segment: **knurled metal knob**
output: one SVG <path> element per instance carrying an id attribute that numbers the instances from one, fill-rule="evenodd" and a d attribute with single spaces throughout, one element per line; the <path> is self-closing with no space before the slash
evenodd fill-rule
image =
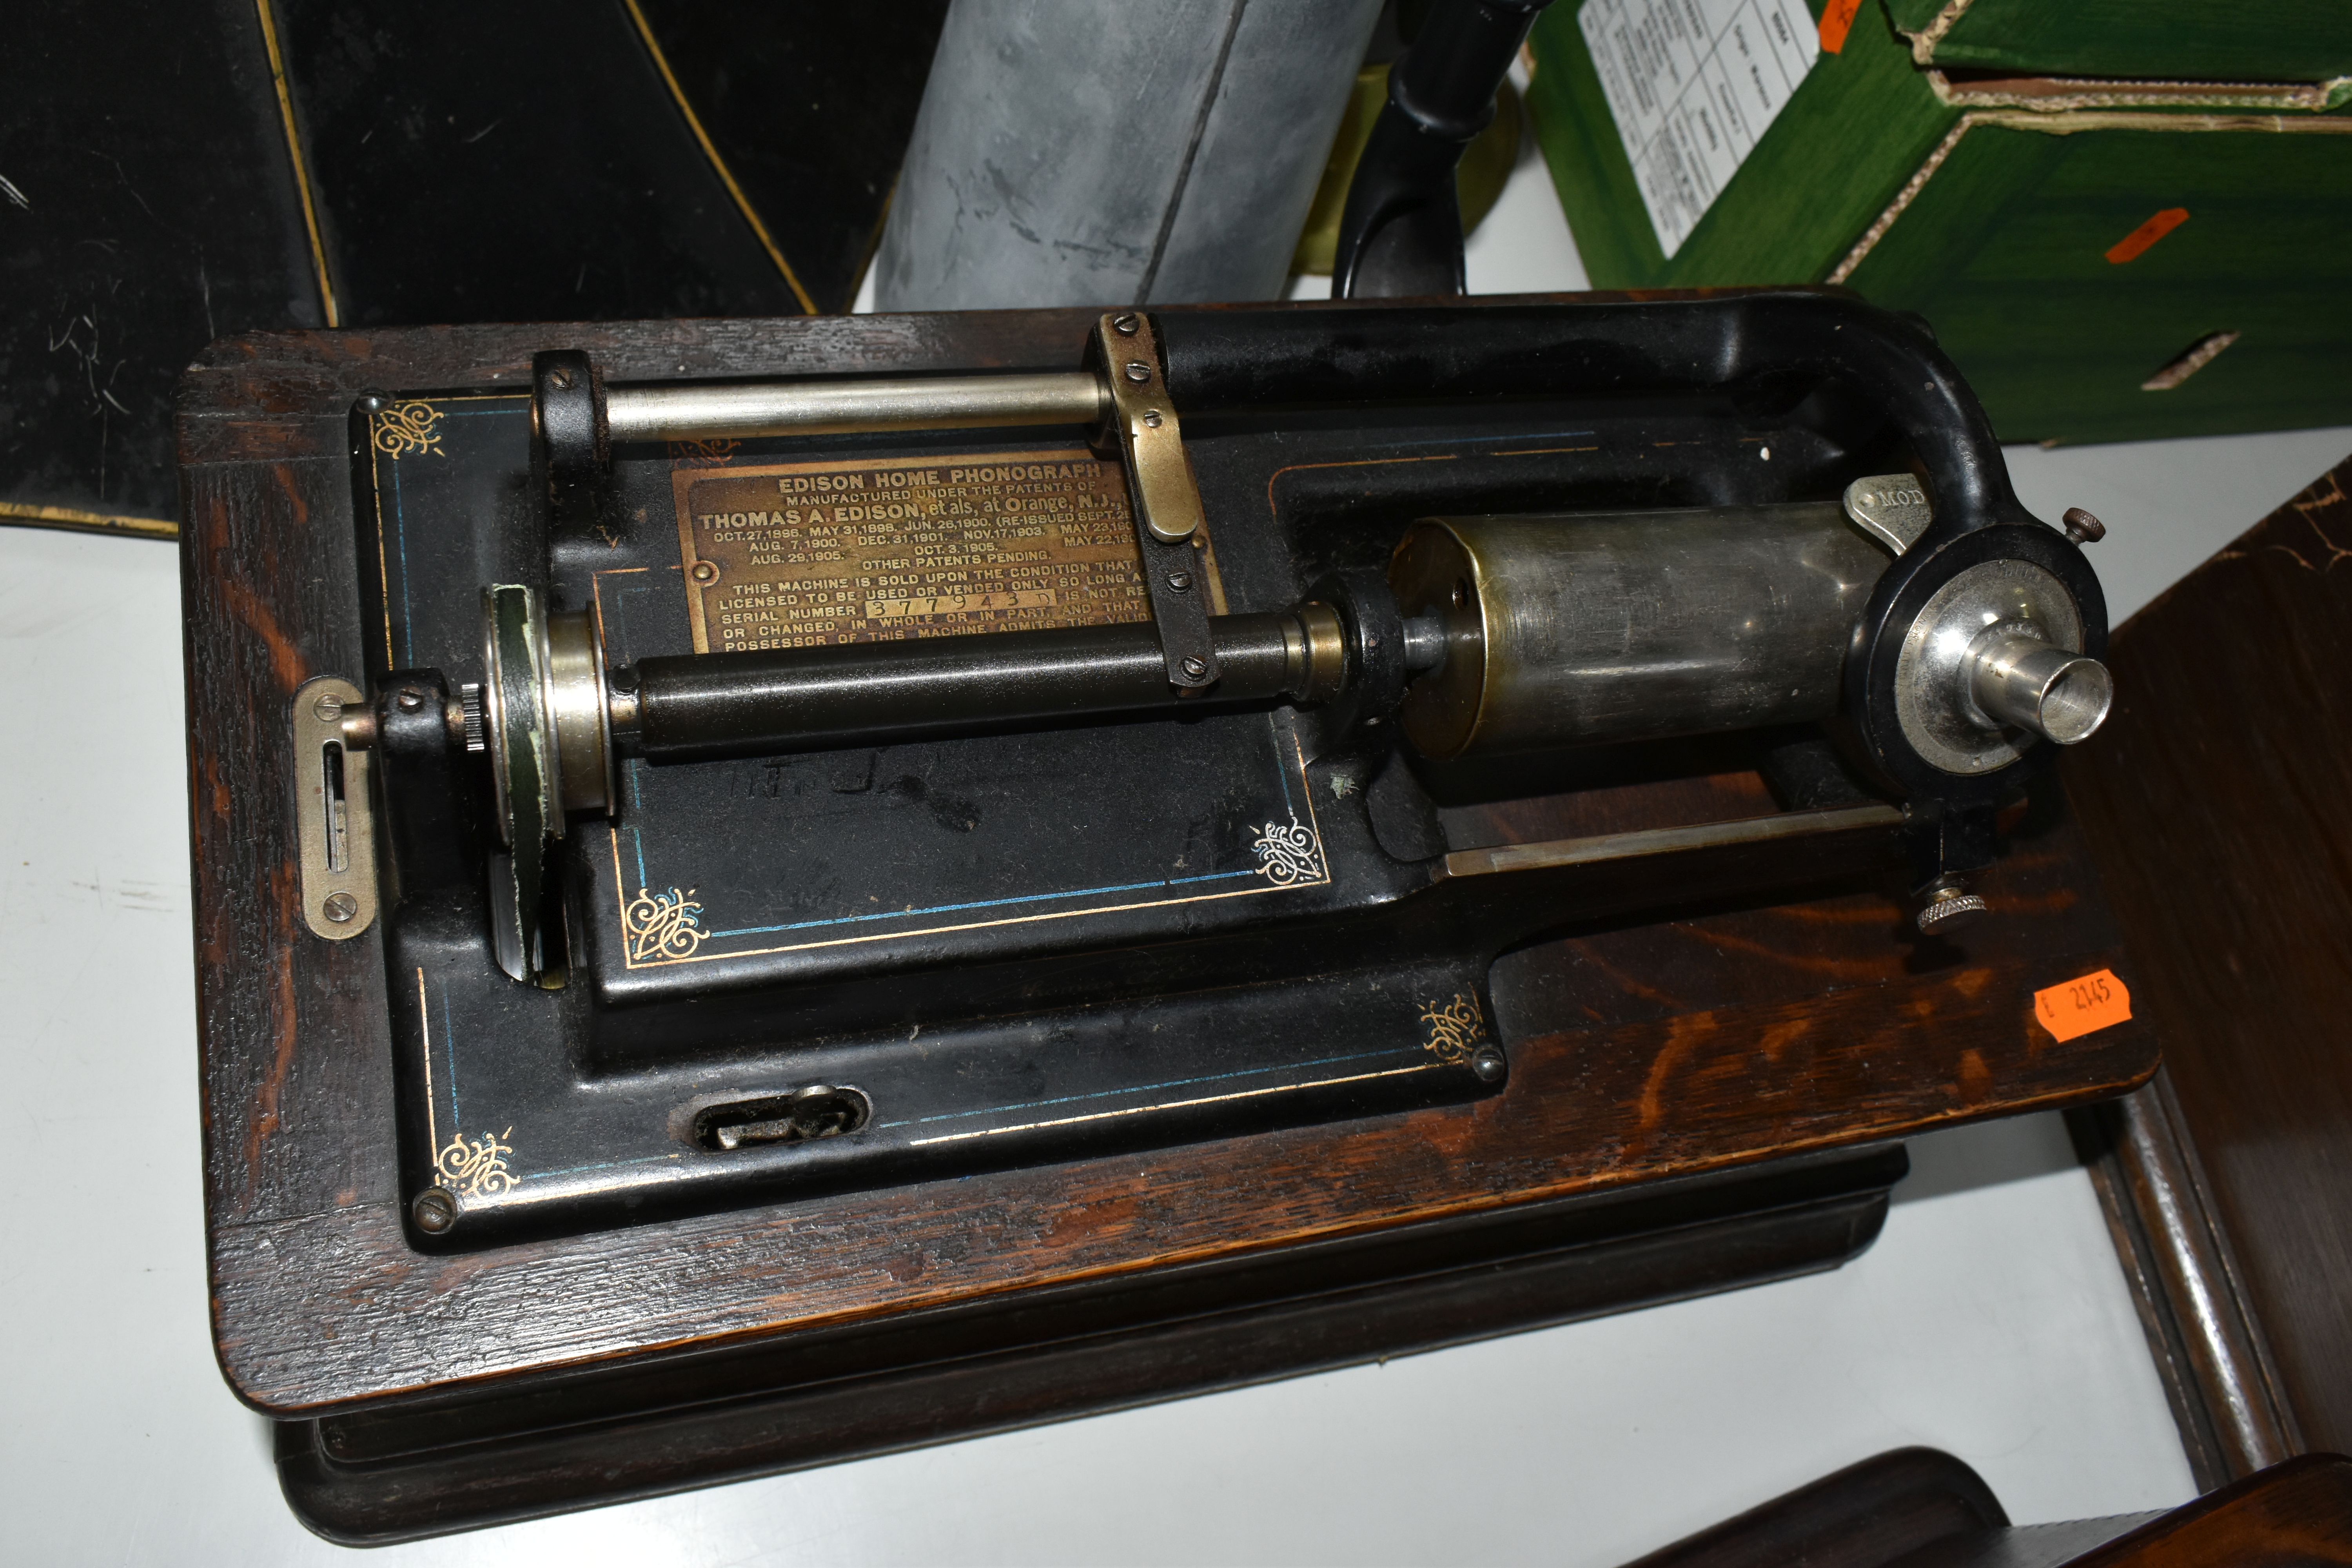
<path id="1" fill-rule="evenodd" d="M 1955 884 L 1937 889 L 1930 896 L 1916 918 L 1916 928 L 1924 935 L 1933 935 L 1962 924 L 1987 911 L 1989 907 L 1984 899 Z"/>
<path id="2" fill-rule="evenodd" d="M 486 719 L 482 688 L 478 683 L 465 683 L 460 686 L 459 699 L 466 751 L 472 752 L 481 752 L 487 750 Z"/>

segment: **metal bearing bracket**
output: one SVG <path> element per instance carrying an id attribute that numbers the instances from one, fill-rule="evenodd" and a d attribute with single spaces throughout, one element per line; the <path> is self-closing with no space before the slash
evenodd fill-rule
<path id="1" fill-rule="evenodd" d="M 1159 632 L 1171 685 L 1181 690 L 1206 689 L 1219 679 L 1217 658 L 1208 628 L 1207 576 L 1203 563 L 1206 535 L 1200 498 L 1183 447 L 1180 418 L 1168 393 L 1151 320 L 1141 311 L 1104 314 L 1097 323 L 1094 344 L 1110 401 L 1106 444 L 1115 444 L 1124 461 L 1144 579 Z"/>
<path id="2" fill-rule="evenodd" d="M 304 683 L 294 695 L 290 718 L 301 905 L 305 923 L 315 936 L 339 942 L 361 935 L 373 922 L 378 908 L 370 757 L 365 748 L 350 743 L 346 723 L 368 712 L 366 698 L 356 684 L 338 677 L 320 677 Z"/>

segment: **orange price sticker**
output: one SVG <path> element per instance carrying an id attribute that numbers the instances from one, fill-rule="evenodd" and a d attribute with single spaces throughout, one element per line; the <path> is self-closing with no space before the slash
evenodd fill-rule
<path id="1" fill-rule="evenodd" d="M 1822 51 L 1832 54 L 1841 53 L 1863 0 L 1828 0 L 1819 21 L 1819 42 Z"/>
<path id="2" fill-rule="evenodd" d="M 2109 970 L 2104 969 L 2035 993 L 2036 1019 L 2062 1043 L 2131 1018 L 2129 993 L 2122 981 Z"/>
<path id="3" fill-rule="evenodd" d="M 2105 252 L 2105 258 L 2111 264 L 2122 265 L 2133 261 L 2191 216 L 2186 208 L 2175 207 L 2159 211 Z"/>

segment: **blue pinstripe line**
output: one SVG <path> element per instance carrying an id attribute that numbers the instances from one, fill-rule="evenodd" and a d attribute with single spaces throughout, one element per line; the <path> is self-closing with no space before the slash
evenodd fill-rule
<path id="1" fill-rule="evenodd" d="M 1294 1068 L 1307 1068 L 1397 1055 L 1392 1048 L 1220 1073 L 986 1108 L 877 1124 L 877 1131 L 889 1128 L 918 1125 L 971 1117 L 1024 1110 L 1122 1095 L 1150 1093 L 1164 1089 L 1221 1081 Z"/>
<path id="2" fill-rule="evenodd" d="M 518 1184 L 524 1181 L 543 1179 L 562 1174 L 609 1169 L 639 1163 L 673 1162 L 675 1156 L 660 1155 L 637 1157 L 627 1160 L 601 1162 L 593 1163 L 535 1172 L 517 1178 Z"/>
<path id="3" fill-rule="evenodd" d="M 449 1088 L 455 1131 L 462 1130 L 463 1121 L 459 1106 L 457 1059 L 454 1046 L 454 1030 L 451 1025 L 454 1015 L 448 1000 L 446 981 L 440 982 L 444 1013 L 443 1024 L 446 1053 L 448 1060 Z M 436 1160 L 440 1151 L 434 1151 Z"/>
<path id="4" fill-rule="evenodd" d="M 760 934 L 999 907 L 1016 904 L 1185 885 L 1258 875 L 1253 868 L 1179 879 L 1168 879 L 1036 895 L 1029 895 L 900 910 L 891 910 L 761 927 L 710 931 L 712 939 L 740 935 Z"/>

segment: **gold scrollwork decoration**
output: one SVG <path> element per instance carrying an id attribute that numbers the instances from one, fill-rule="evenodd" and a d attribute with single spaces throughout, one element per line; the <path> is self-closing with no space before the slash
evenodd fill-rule
<path id="1" fill-rule="evenodd" d="M 1482 1010 L 1475 994 L 1456 994 L 1449 1002 L 1426 1004 L 1420 1016 L 1428 1032 L 1423 1047 L 1440 1062 L 1454 1066 L 1465 1063 L 1487 1037 Z"/>
<path id="2" fill-rule="evenodd" d="M 450 1142 L 436 1154 L 436 1168 L 446 1186 L 462 1196 L 495 1196 L 512 1189 L 517 1181 L 507 1166 L 504 1158 L 514 1151 L 504 1140 L 511 1136 L 511 1126 L 498 1134 L 469 1140 L 461 1132 L 454 1132 Z"/>
<path id="3" fill-rule="evenodd" d="M 671 440 L 667 444 L 668 456 L 674 460 L 695 466 L 723 466 L 730 462 L 742 444 L 738 438 L 712 437 L 705 439 Z"/>
<path id="4" fill-rule="evenodd" d="M 1294 813 L 1287 825 L 1270 821 L 1260 829 L 1252 847 L 1259 863 L 1255 869 L 1274 885 L 1288 887 L 1328 880 L 1318 837 L 1313 829 L 1300 823 Z"/>
<path id="5" fill-rule="evenodd" d="M 694 889 L 681 892 L 675 887 L 660 893 L 645 889 L 623 910 L 623 925 L 629 962 L 635 963 L 675 961 L 693 955 L 705 934 L 699 924 L 700 904 L 691 901 Z"/>
<path id="6" fill-rule="evenodd" d="M 375 414 L 372 421 L 373 442 L 377 451 L 394 459 L 412 453 L 442 455 L 438 427 L 442 412 L 426 401 L 411 400 L 394 405 Z"/>

